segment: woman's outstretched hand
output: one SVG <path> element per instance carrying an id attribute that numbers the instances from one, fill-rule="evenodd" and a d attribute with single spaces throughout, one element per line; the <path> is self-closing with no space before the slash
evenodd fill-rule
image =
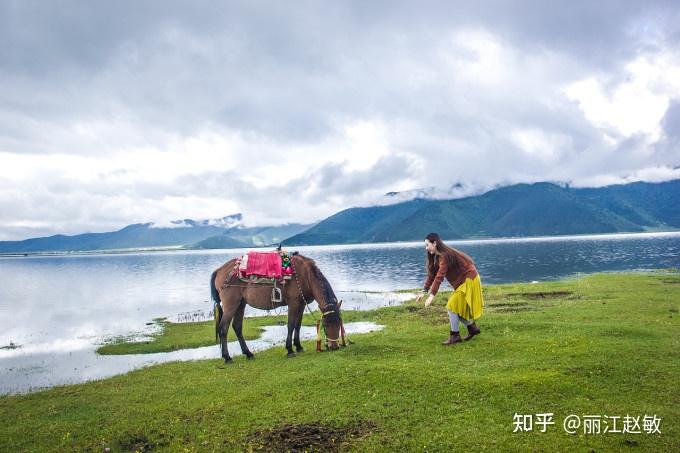
<path id="1" fill-rule="evenodd" d="M 420 303 L 422 300 L 425 294 L 428 294 L 426 293 L 420 293 L 417 297 L 415 301 L 416 303 Z"/>
<path id="2" fill-rule="evenodd" d="M 434 299 L 434 295 L 430 294 L 426 300 L 424 304 L 425 307 L 427 307 L 431 305 Z"/>

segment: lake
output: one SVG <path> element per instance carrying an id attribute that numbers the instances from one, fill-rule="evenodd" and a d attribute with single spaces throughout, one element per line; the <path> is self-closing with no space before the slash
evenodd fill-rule
<path id="1" fill-rule="evenodd" d="M 46 256 L 0 257 L 0 393 L 23 391 L 32 388 L 107 376 L 148 364 L 148 360 L 136 358 L 97 358 L 93 351 L 103 339 L 118 335 L 147 334 L 154 328 L 148 325 L 154 318 L 164 317 L 175 321 L 204 319 L 211 310 L 209 280 L 211 272 L 226 261 L 245 252 L 241 250 L 177 251 Z M 583 273 L 680 268 L 680 232 L 483 240 L 445 241 L 451 245 L 471 255 L 476 262 L 484 284 L 554 280 Z M 390 292 L 399 289 L 420 288 L 424 279 L 424 245 L 419 242 L 401 243 L 297 247 L 302 254 L 315 259 L 340 298 L 345 300 L 343 309 L 367 309 L 400 303 L 411 295 Z M 76 369 L 61 376 L 55 369 L 57 361 L 64 370 L 77 361 Z M 158 357 L 156 361 L 183 360 L 181 353 L 173 356 Z M 246 315 L 268 314 L 260 311 L 249 310 Z M 74 358 L 87 354 L 88 360 Z M 124 363 L 111 366 L 114 360 Z M 185 359 L 196 358 L 187 353 Z"/>

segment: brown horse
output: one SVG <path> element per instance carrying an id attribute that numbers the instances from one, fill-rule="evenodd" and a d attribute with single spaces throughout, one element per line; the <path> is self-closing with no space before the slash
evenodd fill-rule
<path id="1" fill-rule="evenodd" d="M 287 281 L 281 289 L 282 295 L 281 302 L 272 302 L 272 286 L 267 284 L 244 282 L 239 279 L 235 267 L 237 260 L 232 259 L 213 272 L 210 283 L 213 302 L 220 302 L 216 320 L 222 355 L 226 364 L 231 362 L 227 346 L 227 337 L 230 323 L 233 319 L 233 329 L 237 337 L 243 354 L 249 359 L 255 358 L 247 346 L 242 334 L 244 312 L 246 304 L 259 309 L 270 310 L 284 305 L 288 305 L 288 330 L 286 342 L 288 357 L 295 357 L 292 347 L 293 340 L 298 353 L 303 351 L 299 336 L 304 309 L 307 303 L 316 300 L 323 315 L 322 320 L 331 350 L 337 350 L 341 328 L 340 305 L 328 281 L 318 268 L 313 260 L 294 253 L 290 260 L 293 268 L 293 279 Z"/>

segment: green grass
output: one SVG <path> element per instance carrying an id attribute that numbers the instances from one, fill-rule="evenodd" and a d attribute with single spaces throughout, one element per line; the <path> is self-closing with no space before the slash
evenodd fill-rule
<path id="1" fill-rule="evenodd" d="M 439 345 L 449 332 L 443 292 L 428 309 L 412 304 L 373 311 L 344 313 L 344 320 L 370 320 L 387 326 L 383 331 L 353 336 L 354 344 L 335 353 L 315 353 L 313 342 L 305 342 L 306 352 L 288 360 L 282 346 L 258 354 L 253 362 L 237 356 L 231 366 L 217 360 L 162 364 L 93 383 L 59 387 L 40 392 L 0 398 L 0 451 L 101 451 L 108 446 L 113 451 L 245 451 L 262 448 L 269 429 L 287 426 L 296 434 L 306 426 L 329 429 L 334 433 L 353 432 L 326 445 L 343 444 L 339 451 L 651 451 L 680 451 L 680 335 L 680 275 L 669 273 L 641 274 L 598 274 L 554 283 L 485 286 L 486 311 L 478 323 L 483 333 L 470 342 L 449 347 Z M 660 416 L 662 434 L 566 434 L 561 425 L 568 414 L 623 416 Z M 553 411 L 556 424 L 544 432 L 513 433 L 513 413 L 534 414 Z M 206 335 L 209 344 L 215 336 L 208 322 L 184 326 L 186 336 Z M 245 325 L 261 326 L 260 320 L 247 319 Z"/>

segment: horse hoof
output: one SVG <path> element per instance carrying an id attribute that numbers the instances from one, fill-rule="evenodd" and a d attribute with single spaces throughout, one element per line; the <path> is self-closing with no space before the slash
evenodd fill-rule
<path id="1" fill-rule="evenodd" d="M 247 356 L 247 360 L 252 360 L 256 357 L 252 354 L 248 355 Z"/>
<path id="2" fill-rule="evenodd" d="M 224 359 L 225 364 L 227 364 L 228 365 L 233 363 L 233 361 L 230 357 L 229 359 Z"/>
<path id="3" fill-rule="evenodd" d="M 301 353 L 304 352 L 304 348 L 302 347 L 298 347 L 300 348 L 296 348 L 297 353 Z"/>
<path id="4" fill-rule="evenodd" d="M 288 358 L 292 358 L 296 357 L 296 353 L 288 353 L 287 356 Z"/>

